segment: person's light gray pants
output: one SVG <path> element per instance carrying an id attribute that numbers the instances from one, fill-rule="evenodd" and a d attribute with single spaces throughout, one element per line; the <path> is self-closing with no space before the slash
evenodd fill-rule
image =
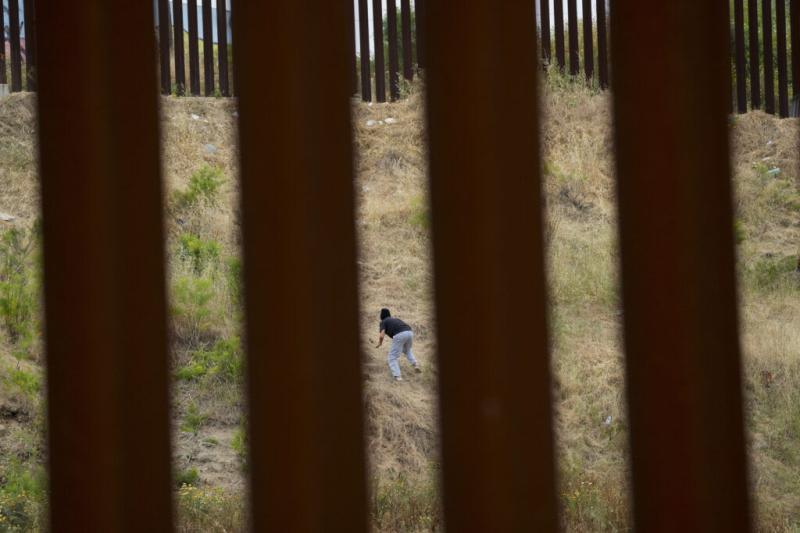
<path id="1" fill-rule="evenodd" d="M 400 377 L 401 373 L 398 361 L 401 353 L 405 355 L 410 363 L 416 367 L 417 363 L 412 351 L 413 341 L 413 332 L 409 331 L 405 331 L 397 334 L 393 337 L 391 346 L 388 355 L 388 364 L 391 372 L 394 377 Z"/>

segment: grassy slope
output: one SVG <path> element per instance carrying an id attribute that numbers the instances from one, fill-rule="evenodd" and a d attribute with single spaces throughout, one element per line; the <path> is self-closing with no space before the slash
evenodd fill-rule
<path id="1" fill-rule="evenodd" d="M 549 84 L 545 103 L 545 163 L 553 320 L 555 387 L 562 502 L 568 531 L 628 529 L 627 434 L 617 286 L 616 233 L 608 98 L 555 80 Z M 392 105 L 356 105 L 358 227 L 361 243 L 362 319 L 369 458 L 372 472 L 374 524 L 378 530 L 427 530 L 438 525 L 435 349 L 421 100 L 414 92 L 408 100 Z M 748 419 L 759 522 L 764 530 L 788 530 L 800 521 L 797 472 L 800 467 L 800 392 L 800 335 L 797 327 L 800 303 L 796 280 L 790 272 L 799 241 L 797 182 L 797 121 L 780 121 L 756 112 L 733 120 L 740 263 Z M 238 255 L 233 108 L 228 100 L 165 99 L 165 164 L 170 204 L 168 226 L 173 296 L 174 349 L 177 369 L 194 364 L 221 339 L 235 339 L 241 326 L 229 271 L 230 259 Z M 183 528 L 230 529 L 240 524 L 243 481 L 238 453 L 241 406 L 238 377 L 207 370 L 200 378 L 177 381 L 175 400 L 176 465 L 183 476 L 197 469 L 196 487 L 180 490 Z M 0 476 L 19 482 L 42 457 L 37 435 L 42 426 L 38 396 L 15 371 L 14 347 L 0 335 Z M 15 224 L 30 225 L 37 210 L 32 134 L 32 98 L 18 95 L 0 103 L 0 209 L 22 217 Z M 389 380 L 384 351 L 371 348 L 368 341 L 375 338 L 377 310 L 384 305 L 410 322 L 417 332 L 416 350 L 426 372 L 398 386 Z M 226 178 L 210 199 L 182 209 L 174 200 L 175 191 L 188 191 L 191 175 L 206 165 L 219 167 Z M 179 242 L 186 232 L 218 245 L 218 253 L 197 271 Z M 22 371 L 38 376 L 39 348 L 33 347 L 31 360 L 20 362 Z M 397 123 L 366 124 L 392 117 Z M 774 166 L 782 168 L 777 177 L 769 172 Z"/>

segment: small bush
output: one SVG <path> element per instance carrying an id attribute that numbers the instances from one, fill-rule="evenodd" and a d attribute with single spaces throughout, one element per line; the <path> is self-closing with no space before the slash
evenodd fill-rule
<path id="1" fill-rule="evenodd" d="M 424 197 L 420 195 L 413 198 L 411 202 L 411 213 L 409 216 L 409 223 L 414 227 L 420 230 L 427 230 L 430 225 L 430 217 L 428 205 Z"/>
<path id="2" fill-rule="evenodd" d="M 178 489 L 185 486 L 195 486 L 198 484 L 200 476 L 196 468 L 192 467 L 193 468 L 184 469 L 177 472 L 175 481 Z"/>
<path id="3" fill-rule="evenodd" d="M 430 478 L 412 481 L 402 475 L 388 481 L 376 481 L 373 499 L 373 519 L 377 529 L 383 531 L 435 531 L 443 529 L 443 522 L 440 513 L 441 505 L 436 477 L 432 472 Z"/>
<path id="4" fill-rule="evenodd" d="M 230 494 L 219 489 L 205 490 L 189 485 L 184 485 L 178 490 L 177 499 L 179 509 L 178 516 L 178 531 L 183 532 L 210 531 L 240 531 L 244 529 L 245 519 L 244 499 L 238 494 Z"/>
<path id="5" fill-rule="evenodd" d="M 781 258 L 769 257 L 763 258 L 755 263 L 747 272 L 749 280 L 754 287 L 760 290 L 769 291 L 785 288 L 798 288 L 798 283 L 795 272 L 798 260 L 794 257 L 790 256 Z"/>
<path id="6" fill-rule="evenodd" d="M 41 379 L 37 374 L 21 369 L 14 369 L 9 374 L 9 381 L 17 387 L 18 387 L 21 392 L 29 396 L 39 395 L 41 388 Z"/>
<path id="7" fill-rule="evenodd" d="M 40 466 L 29 467 L 16 462 L 1 465 L 0 478 L 0 531 L 39 531 L 43 525 L 42 515 L 46 495 L 45 490 L 46 483 L 44 469 Z"/>
<path id="8" fill-rule="evenodd" d="M 241 382 L 243 374 L 242 369 L 242 357 L 241 344 L 238 336 L 233 338 L 220 340 L 211 349 L 204 349 L 193 352 L 191 362 L 178 370 L 177 375 L 178 379 L 190 381 L 199 379 L 203 377 L 218 379 L 222 381 L 237 383 Z"/>
<path id="9" fill-rule="evenodd" d="M 238 257 L 230 257 L 227 262 L 227 280 L 229 292 L 231 296 L 231 299 L 235 306 L 240 307 L 243 305 L 243 288 L 242 265 L 241 259 Z"/>
<path id="10" fill-rule="evenodd" d="M 236 452 L 238 457 L 243 463 L 246 461 L 247 453 L 247 433 L 245 428 L 242 424 L 235 432 L 231 442 L 231 448 Z"/>
<path id="11" fill-rule="evenodd" d="M 188 433 L 197 434 L 202 426 L 204 425 L 207 419 L 207 416 L 201 413 L 195 404 L 191 404 L 188 408 L 187 413 L 181 426 L 181 431 Z"/>
<path id="12" fill-rule="evenodd" d="M 37 232 L 33 230 L 29 231 L 14 228 L 3 233 L 0 237 L 0 322 L 9 339 L 15 346 L 18 356 L 27 355 L 38 336 L 39 297 L 37 267 L 31 264 L 31 255 L 36 245 Z"/>
<path id="13" fill-rule="evenodd" d="M 179 338 L 192 344 L 196 344 L 200 339 L 209 336 L 215 325 L 215 313 L 212 306 L 215 295 L 213 282 L 207 278 L 198 278 L 190 276 L 185 276 L 177 279 L 172 288 L 172 314 L 175 326 L 175 331 Z"/>
<path id="14" fill-rule="evenodd" d="M 198 276 L 203 274 L 209 267 L 213 267 L 219 258 L 220 250 L 220 246 L 216 241 L 210 240 L 204 240 L 192 234 L 187 233 L 180 236 L 180 247 L 179 256 L 190 263 L 193 271 Z"/>
<path id="15" fill-rule="evenodd" d="M 186 189 L 173 192 L 172 201 L 173 206 L 179 210 L 183 210 L 199 206 L 199 205 L 216 206 L 217 200 L 218 192 L 224 181 L 221 169 L 214 167 L 204 166 L 197 170 L 190 178 Z"/>

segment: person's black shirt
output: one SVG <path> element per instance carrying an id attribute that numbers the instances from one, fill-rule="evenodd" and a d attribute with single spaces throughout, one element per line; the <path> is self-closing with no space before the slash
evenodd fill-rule
<path id="1" fill-rule="evenodd" d="M 380 331 L 385 331 L 387 335 L 392 339 L 396 334 L 407 331 L 411 331 L 411 327 L 401 320 L 393 317 L 388 317 L 380 322 Z"/>

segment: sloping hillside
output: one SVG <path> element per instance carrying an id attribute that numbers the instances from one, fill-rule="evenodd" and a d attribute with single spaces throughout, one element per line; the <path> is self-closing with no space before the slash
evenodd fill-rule
<path id="1" fill-rule="evenodd" d="M 401 103 L 378 105 L 354 104 L 358 214 L 365 397 L 373 522 L 377 531 L 425 531 L 441 528 L 438 480 L 436 347 L 425 163 L 426 152 L 420 88 L 415 86 Z M 545 85 L 544 163 L 553 333 L 554 383 L 564 527 L 571 532 L 629 529 L 627 437 L 617 271 L 616 221 L 609 97 L 554 77 Z M 173 355 L 176 486 L 183 531 L 230 531 L 242 528 L 244 486 L 241 329 L 234 103 L 226 99 L 164 98 L 163 103 L 164 151 Z M 800 286 L 794 270 L 800 239 L 800 196 L 798 192 L 798 122 L 755 113 L 730 119 L 736 183 L 736 212 L 747 401 L 754 489 L 763 531 L 789 531 L 800 526 L 800 439 Z M 0 225 L 0 298 L 13 296 L 20 305 L 0 310 L 0 515 L 35 530 L 44 496 L 41 383 L 42 350 L 38 320 L 38 242 L 35 228 L 38 206 L 34 152 L 34 98 L 27 94 L 0 99 L 0 211 L 15 218 Z M 417 376 L 401 361 L 406 382 L 391 382 L 386 363 L 386 348 L 374 349 L 380 307 L 387 307 L 415 327 L 415 352 L 425 371 Z"/>

